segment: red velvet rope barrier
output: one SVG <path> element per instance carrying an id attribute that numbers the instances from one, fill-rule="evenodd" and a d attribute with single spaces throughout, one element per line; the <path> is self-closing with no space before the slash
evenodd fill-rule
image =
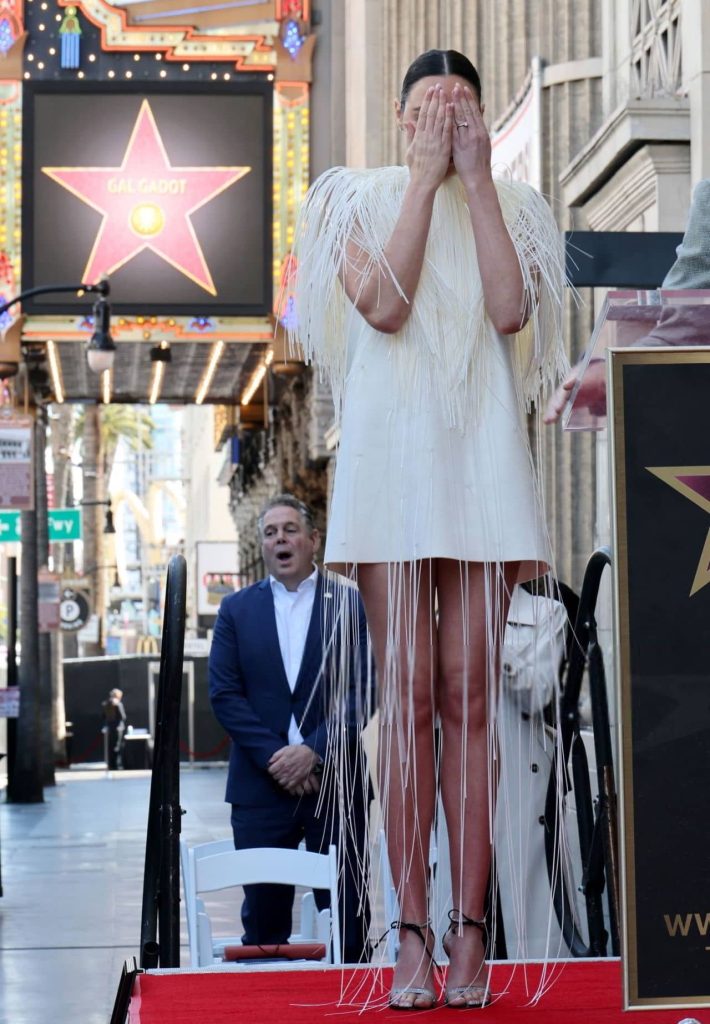
<path id="1" fill-rule="evenodd" d="M 216 754 L 226 748 L 229 742 L 229 737 L 224 737 L 216 747 L 206 752 L 200 752 L 191 750 L 185 742 L 181 740 L 179 746 L 182 753 L 199 760 L 205 760 L 213 758 Z"/>
<path id="2" fill-rule="evenodd" d="M 65 762 L 70 766 L 73 764 L 86 763 L 89 756 L 103 743 L 103 734 L 100 733 L 82 753 L 82 756 L 73 756 Z"/>
<path id="3" fill-rule="evenodd" d="M 208 751 L 203 752 L 191 750 L 185 742 L 180 741 L 180 748 L 181 752 L 199 760 L 207 760 L 212 758 L 227 747 L 229 742 L 229 737 L 224 737 L 217 746 Z M 72 756 L 66 763 L 70 765 L 82 763 L 86 763 L 89 757 L 100 745 L 103 739 L 103 735 L 99 734 L 85 750 L 80 755 Z"/>

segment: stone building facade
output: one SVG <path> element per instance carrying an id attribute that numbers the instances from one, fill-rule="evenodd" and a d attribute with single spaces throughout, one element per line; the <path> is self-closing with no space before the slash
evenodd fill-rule
<path id="1" fill-rule="evenodd" d="M 263 568 L 256 525 L 259 512 L 267 500 L 280 493 L 291 493 L 311 506 L 320 529 L 325 533 L 329 474 L 331 459 L 325 438 L 333 417 L 333 409 L 329 392 L 312 371 L 301 364 L 294 364 L 288 376 L 273 375 L 269 383 L 268 423 L 261 429 L 245 431 L 242 435 L 239 465 L 230 482 L 230 509 L 237 528 L 240 572 L 244 585 L 262 576 Z"/>

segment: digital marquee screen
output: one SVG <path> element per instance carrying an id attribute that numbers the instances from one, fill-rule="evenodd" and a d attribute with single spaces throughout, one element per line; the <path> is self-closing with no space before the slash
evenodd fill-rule
<path id="1" fill-rule="evenodd" d="M 259 315 L 272 311 L 271 247 L 272 227 L 272 85 L 262 79 L 231 83 L 228 90 L 215 85 L 175 89 L 90 85 L 77 88 L 61 83 L 28 83 L 25 88 L 23 136 L 23 210 L 22 289 L 52 284 L 95 283 L 105 274 L 110 278 L 112 310 L 120 312 L 196 315 Z M 24 303 L 25 311 L 37 314 L 73 312 L 88 300 L 48 294 Z"/>

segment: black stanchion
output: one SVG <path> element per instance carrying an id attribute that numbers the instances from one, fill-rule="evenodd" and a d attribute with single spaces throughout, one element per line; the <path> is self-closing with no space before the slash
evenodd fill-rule
<path id="1" fill-rule="evenodd" d="M 143 968 L 146 969 L 158 968 L 159 964 L 159 957 L 160 949 L 157 941 L 146 941 L 143 945 L 142 952 Z"/>
<path id="2" fill-rule="evenodd" d="M 181 810 L 179 803 L 179 722 L 182 684 L 186 586 L 186 564 L 183 556 L 173 556 L 168 567 L 160 669 L 156 703 L 156 724 L 146 845 L 140 943 L 142 967 L 179 967 L 179 888 L 180 884 L 179 845 Z"/>
<path id="3" fill-rule="evenodd" d="M 593 553 L 586 567 L 574 631 L 574 637 L 562 690 L 559 723 L 564 771 L 560 773 L 556 754 L 552 764 L 545 808 L 545 847 L 553 902 L 564 939 L 574 957 L 606 956 L 608 936 L 604 924 L 603 891 L 607 887 L 613 956 L 619 956 L 618 909 L 618 868 L 616 802 L 611 736 L 603 661 L 597 638 L 596 620 L 594 615 L 602 574 L 611 561 L 609 548 L 601 548 Z M 574 790 L 583 873 L 581 886 L 585 897 L 589 942 L 585 942 L 576 925 L 576 916 L 571 899 L 558 867 L 559 853 L 556 847 L 560 801 L 558 776 L 567 779 L 566 788 L 570 789 L 568 764 Z M 580 733 L 579 698 L 585 668 L 588 668 L 595 754 L 599 792 L 596 805 L 591 792 L 586 751 Z"/>
<path id="4" fill-rule="evenodd" d="M 596 878 L 591 879 L 600 893 L 606 879 L 611 934 L 612 952 L 613 956 L 620 956 L 619 913 L 620 899 L 617 814 L 616 790 L 604 666 L 601 650 L 597 641 L 596 623 L 592 623 L 590 630 L 590 642 L 588 655 L 593 727 L 598 785 L 598 800 L 593 847 L 597 852 L 598 868 Z"/>

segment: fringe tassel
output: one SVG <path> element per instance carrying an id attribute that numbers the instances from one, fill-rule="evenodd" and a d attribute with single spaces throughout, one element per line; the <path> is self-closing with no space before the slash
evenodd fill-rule
<path id="1" fill-rule="evenodd" d="M 460 562 L 461 638 L 465 675 L 483 646 L 486 652 L 488 791 L 482 830 L 496 848 L 492 871 L 508 887 L 507 936 L 515 956 L 565 955 L 551 903 L 543 911 L 542 938 L 530 943 L 526 866 L 540 846 L 540 788 L 533 789 L 530 767 L 533 757 L 549 767 L 560 740 L 537 713 L 527 725 L 501 686 L 498 657 L 505 626 L 508 584 L 500 564 L 485 565 L 485 598 L 472 602 L 469 565 Z M 434 392 L 451 428 L 462 430 L 476 420 L 486 394 L 492 326 L 486 315 L 466 197 L 458 178 L 448 179 L 437 192 L 423 269 L 410 317 L 398 335 L 373 334 L 373 343 L 386 347 L 402 401 L 415 407 Z M 296 316 L 288 318 L 289 339 L 331 384 L 338 419 L 341 413 L 348 368 L 348 337 L 366 328 L 340 283 L 350 246 L 359 250 L 358 271 L 363 282 L 374 272 L 389 278 L 403 295 L 384 253 L 397 219 L 408 178 L 406 167 L 362 171 L 336 168 L 321 176 L 309 190 L 296 227 L 295 278 Z M 435 607 L 431 579 L 421 562 L 409 563 L 409 573 L 397 561 L 388 565 L 386 669 L 378 680 L 379 753 L 368 763 L 383 819 L 388 819 L 396 802 L 432 802 L 431 792 L 417 793 L 416 762 L 423 752 L 416 744 L 411 696 L 417 653 L 431 649 L 432 732 L 436 724 L 437 668 L 433 635 L 416 637 L 420 609 Z M 567 366 L 562 335 L 564 256 L 562 240 L 547 202 L 531 188 L 518 183 L 496 182 L 502 212 L 518 256 L 531 314 L 525 327 L 510 339 L 516 391 L 521 409 L 538 408 Z M 353 819 L 345 751 L 354 722 L 362 730 L 373 711 L 367 698 L 352 707 L 351 666 L 372 658 L 358 637 L 353 589 L 341 580 L 330 611 L 332 629 L 323 632 L 338 638 L 322 655 L 338 685 L 329 710 L 335 723 L 322 800 L 337 800 L 341 821 Z M 446 929 L 448 908 L 462 905 L 463 878 L 449 876 L 447 849 L 437 849 L 429 911 L 437 936 Z M 416 833 L 416 815 L 404 819 L 401 836 L 404 886 L 413 867 L 430 869 L 430 836 Z M 565 766 L 557 759 L 559 807 L 553 878 L 568 877 L 573 858 L 567 833 L 569 815 L 565 806 Z M 372 859 L 371 891 L 383 894 L 395 920 L 405 894 L 393 890 L 386 857 Z M 387 1002 L 372 972 L 362 972 L 342 1000 L 372 1007 Z M 471 815 L 475 795 L 466 793 L 467 758 L 471 756 L 465 730 L 454 775 L 462 781 L 457 816 Z M 529 1000 L 535 1002 L 550 984 L 556 968 L 549 962 Z M 537 459 L 528 454 L 540 505 L 544 497 L 536 465 L 540 465 L 540 433 L 536 431 Z M 375 820 L 367 847 L 372 855 L 381 843 L 382 822 Z M 462 687 L 461 719 L 466 723 L 468 702 L 475 694 Z M 354 837 L 340 836 L 350 856 L 360 856 Z M 439 784 L 445 767 L 438 750 L 436 768 Z M 447 831 L 439 827 L 434 834 L 444 843 Z M 534 884 L 545 887 L 546 879 L 537 872 Z M 438 629 L 434 612 L 426 630 Z M 439 792 L 435 795 L 437 814 L 442 814 Z M 350 584 L 357 584 L 357 568 L 353 566 Z M 454 522 L 465 510 L 451 509 Z M 458 862 L 470 852 L 459 848 Z M 451 772 L 451 755 L 443 758 Z"/>
<path id="2" fill-rule="evenodd" d="M 374 270 L 393 281 L 400 294 L 404 294 L 385 258 L 385 248 L 395 226 L 408 178 L 407 168 L 391 167 L 374 170 L 331 169 L 319 178 L 307 193 L 296 229 L 296 317 L 290 320 L 289 337 L 292 346 L 299 346 L 332 387 L 336 416 L 340 417 L 347 366 L 347 339 L 352 319 L 358 315 L 342 288 L 340 274 L 348 263 L 348 244 L 358 249 L 363 257 L 358 267 L 363 284 Z M 457 177 L 446 180 L 437 191 L 424 265 L 411 315 L 399 333 L 378 337 L 378 344 L 386 345 L 403 392 L 415 405 L 434 388 L 451 427 L 460 429 L 477 418 L 486 385 L 486 341 L 493 328 L 487 319 L 465 193 Z M 546 201 L 533 189 L 520 183 L 496 182 L 502 211 L 520 262 L 531 316 L 523 331 L 511 338 L 518 394 L 524 409 L 537 405 L 568 367 L 562 336 L 562 296 L 565 282 L 563 242 Z"/>
<path id="3" fill-rule="evenodd" d="M 424 870 L 430 877 L 429 916 L 437 942 L 434 956 L 440 964 L 446 960 L 440 941 L 448 925 L 448 909 L 464 904 L 464 873 L 474 870 L 471 847 L 461 845 L 454 853 L 463 873 L 452 876 L 449 869 L 451 835 L 445 827 L 441 788 L 446 773 L 455 777 L 460 793 L 454 817 L 462 822 L 470 818 L 481 795 L 466 792 L 466 779 L 471 779 L 472 740 L 467 734 L 468 703 L 477 693 L 464 686 L 460 694 L 463 734 L 452 758 L 440 744 L 436 709 L 439 686 L 435 639 L 420 610 L 434 606 L 429 569 L 420 562 L 408 572 L 395 563 L 388 570 L 386 669 L 378 684 L 378 750 L 371 758 L 361 745 L 357 767 L 364 777 L 370 774 L 381 816 L 372 816 L 364 851 L 358 841 L 356 794 L 353 790 L 352 732 L 362 732 L 374 713 L 370 674 L 362 666 L 372 666 L 372 652 L 359 634 L 354 569 L 351 582 L 331 576 L 331 596 L 324 619 L 324 636 L 330 639 L 323 653 L 322 670 L 335 682 L 325 710 L 332 724 L 321 798 L 324 813 L 334 801 L 344 830 L 338 837 L 342 862 L 355 860 L 364 878 L 370 868 L 369 892 L 362 892 L 361 899 L 373 898 L 373 934 L 380 934 L 376 908 L 384 908 L 384 926 L 400 916 L 409 874 Z M 574 905 L 579 873 L 575 815 L 566 803 L 566 769 L 560 756 L 559 733 L 547 725 L 543 713 L 521 714 L 520 695 L 507 690 L 501 679 L 499 662 L 509 590 L 500 565 L 485 565 L 483 622 L 470 600 L 475 596 L 469 567 L 461 562 L 459 581 L 464 675 L 473 672 L 482 645 L 485 649 L 484 685 L 487 705 L 487 817 L 479 823 L 493 850 L 492 871 L 493 891 L 500 883 L 503 923 L 511 974 L 527 959 L 547 960 L 536 984 L 527 993 L 531 1005 L 543 996 L 559 973 L 558 959 L 569 957 L 553 908 L 549 888 L 564 883 Z M 431 745 L 436 752 L 431 779 L 418 791 L 417 759 L 425 755 L 417 738 L 411 700 L 414 674 L 423 667 L 416 659 L 424 656 L 431 676 Z M 356 973 L 343 989 L 342 1003 L 371 1009 L 387 1005 L 379 971 Z M 408 801 L 412 812 L 395 832 L 402 857 L 403 878 L 399 886 L 388 870 L 386 856 L 375 856 L 384 842 L 383 823 L 389 821 L 393 806 Z M 550 880 L 545 865 L 543 831 L 538 819 L 545 809 L 546 781 L 554 764 L 557 783 L 556 830 Z M 436 806 L 432 835 L 421 833 L 417 828 L 419 800 Z M 559 689 L 557 675 L 547 681 L 553 691 L 552 706 L 558 712 Z M 353 700 L 353 673 L 365 681 L 358 700 Z M 493 904 L 490 937 L 493 943 L 500 924 Z M 392 961 L 385 950 L 376 950 L 375 967 Z M 535 626 L 544 631 L 552 622 L 546 616 Z M 505 992 L 492 993 L 494 1001 Z"/>

